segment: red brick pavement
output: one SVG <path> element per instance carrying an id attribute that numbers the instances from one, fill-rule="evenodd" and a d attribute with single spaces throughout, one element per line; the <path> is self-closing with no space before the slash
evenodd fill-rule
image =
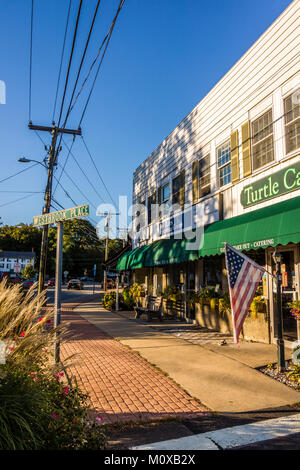
<path id="1" fill-rule="evenodd" d="M 206 413 L 207 409 L 186 393 L 170 379 L 164 375 L 140 356 L 111 337 L 73 311 L 75 304 L 65 304 L 62 313 L 62 321 L 70 322 L 66 341 L 61 345 L 62 360 L 74 354 L 78 355 L 73 359 L 71 370 L 77 378 L 78 382 L 83 390 L 89 394 L 92 406 L 102 418 L 104 423 L 151 421 L 169 417 L 198 418 Z"/>

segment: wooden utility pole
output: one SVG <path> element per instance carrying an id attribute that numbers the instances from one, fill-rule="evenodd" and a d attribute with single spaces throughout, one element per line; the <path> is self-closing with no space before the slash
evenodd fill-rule
<path id="1" fill-rule="evenodd" d="M 105 253 L 105 264 L 108 260 L 108 246 L 109 238 L 110 220 L 110 213 L 107 214 L 106 229 L 106 234 Z M 106 293 L 107 289 L 107 266 L 105 266 L 104 277 L 104 290 Z"/>
<path id="2" fill-rule="evenodd" d="M 49 213 L 51 206 L 52 191 L 53 179 L 53 170 L 57 163 L 58 154 L 60 149 L 56 149 L 57 138 L 59 134 L 66 134 L 81 135 L 81 129 L 76 130 L 60 128 L 56 127 L 54 122 L 52 127 L 35 125 L 30 122 L 28 126 L 30 130 L 51 132 L 52 136 L 51 146 L 50 148 L 48 160 L 48 176 L 46 188 L 45 193 L 45 204 L 43 210 L 43 214 Z M 39 273 L 39 279 L 38 292 L 41 293 L 44 289 L 46 266 L 48 242 L 48 224 L 43 226 L 42 236 L 40 260 Z"/>

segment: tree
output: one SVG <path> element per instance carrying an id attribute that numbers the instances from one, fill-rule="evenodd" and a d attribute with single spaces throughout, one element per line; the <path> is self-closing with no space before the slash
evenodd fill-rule
<path id="1" fill-rule="evenodd" d="M 63 271 L 69 271 L 71 276 L 83 276 L 86 271 L 88 276 L 93 276 L 94 267 L 95 263 L 97 267 L 97 277 L 102 278 L 102 265 L 105 255 L 105 238 L 99 238 L 95 228 L 88 220 L 82 219 L 72 219 L 64 222 L 63 253 Z M 38 268 L 39 264 L 41 241 L 41 229 L 25 224 L 20 224 L 16 226 L 0 226 L 0 250 L 15 251 L 30 251 L 34 250 L 36 254 L 36 262 L 35 267 Z M 53 275 L 55 271 L 56 248 L 57 242 L 57 225 L 50 225 L 48 235 L 47 274 Z M 122 248 L 122 240 L 117 239 L 109 240 L 109 258 L 118 253 Z"/>
<path id="2" fill-rule="evenodd" d="M 22 277 L 25 279 L 34 279 L 35 275 L 35 271 L 34 267 L 30 264 L 28 264 L 24 269 L 22 272 Z"/>

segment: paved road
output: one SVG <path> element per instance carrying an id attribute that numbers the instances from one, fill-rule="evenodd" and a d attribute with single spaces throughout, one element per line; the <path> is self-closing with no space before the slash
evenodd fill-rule
<path id="1" fill-rule="evenodd" d="M 95 284 L 95 290 L 92 283 L 85 283 L 84 285 L 84 289 L 82 290 L 68 290 L 65 285 L 64 287 L 63 285 L 62 292 L 62 302 L 65 303 L 71 303 L 78 300 L 84 296 L 93 294 L 93 292 L 97 294 L 103 292 L 99 289 L 99 285 Z M 48 289 L 47 287 L 47 292 L 48 304 L 53 304 L 54 302 L 55 287 L 49 287 Z"/>

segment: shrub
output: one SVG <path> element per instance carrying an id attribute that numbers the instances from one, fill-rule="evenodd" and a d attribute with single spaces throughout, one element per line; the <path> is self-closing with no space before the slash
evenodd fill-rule
<path id="1" fill-rule="evenodd" d="M 107 292 L 109 293 L 105 293 L 103 300 L 103 306 L 108 310 L 115 310 L 116 304 L 116 293 L 114 292 Z"/>
<path id="2" fill-rule="evenodd" d="M 222 314 L 229 313 L 231 312 L 231 308 L 230 297 L 229 293 L 225 293 L 223 297 L 219 299 L 219 313 Z"/>
<path id="3" fill-rule="evenodd" d="M 22 277 L 25 279 L 34 279 L 35 277 L 35 271 L 34 267 L 30 264 L 28 264 L 24 269 L 22 272 Z"/>
<path id="4" fill-rule="evenodd" d="M 58 332 L 63 339 L 64 333 L 63 328 L 53 329 L 51 325 L 52 311 L 44 315 L 42 309 L 45 302 L 45 295 L 34 296 L 34 290 L 30 288 L 24 297 L 20 285 L 8 286 L 3 281 L 0 285 L 0 340 L 4 341 L 6 348 L 6 363 L 0 365 L 0 450 L 47 449 L 95 449 L 103 448 L 105 444 L 105 437 L 100 424 L 97 420 L 92 421 L 88 419 L 89 408 L 88 403 L 88 397 L 79 390 L 75 378 L 69 375 L 64 364 L 53 365 L 53 358 L 51 352 Z"/>

